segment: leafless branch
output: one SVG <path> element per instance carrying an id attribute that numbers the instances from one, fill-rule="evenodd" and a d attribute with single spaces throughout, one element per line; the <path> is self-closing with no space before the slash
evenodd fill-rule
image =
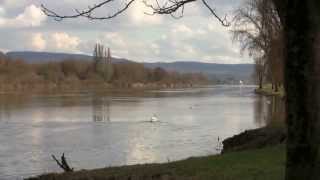
<path id="1" fill-rule="evenodd" d="M 162 6 L 158 0 L 153 0 L 156 4 L 150 4 L 148 0 L 143 0 L 144 4 L 152 10 L 152 13 L 147 13 L 145 14 L 153 15 L 157 14 L 162 15 L 170 15 L 174 18 L 179 18 L 183 17 L 184 13 L 184 9 L 186 4 L 198 1 L 201 1 L 205 6 L 218 21 L 224 26 L 228 26 L 231 24 L 227 21 L 226 16 L 222 18 L 218 15 L 212 7 L 208 4 L 206 0 L 166 0 Z M 75 9 L 75 15 L 61 15 L 52 10 L 48 9 L 43 3 L 41 6 L 43 13 L 50 17 L 53 17 L 55 20 L 60 21 L 64 19 L 72 18 L 83 17 L 87 18 L 91 20 L 104 20 L 113 18 L 121 14 L 130 7 L 135 0 L 127 0 L 124 6 L 115 12 L 110 14 L 106 16 L 94 16 L 93 13 L 98 9 L 111 3 L 117 0 L 104 0 L 103 2 L 90 6 L 86 10 L 81 10 Z"/>
<path id="2" fill-rule="evenodd" d="M 153 5 L 147 2 L 147 0 L 143 0 L 144 4 L 153 11 L 150 15 L 158 14 L 163 15 L 170 15 L 174 18 L 179 18 L 183 17 L 185 4 L 186 4 L 197 1 L 198 0 L 170 0 L 166 1 L 162 6 L 158 1 L 159 0 L 154 0 L 156 1 L 156 5 Z M 178 15 L 174 13 L 181 9 L 181 11 L 179 15 Z"/>
<path id="3" fill-rule="evenodd" d="M 143 1 L 145 5 L 153 10 L 154 11 L 150 14 L 152 15 L 157 14 L 168 14 L 175 18 L 179 18 L 183 17 L 184 13 L 184 8 L 186 4 L 197 1 L 198 0 L 169 0 L 161 6 L 158 1 L 159 0 L 154 0 L 156 1 L 156 5 L 149 4 L 147 1 L 148 0 L 145 0 Z M 206 0 L 201 0 L 202 2 L 205 6 L 218 21 L 224 26 L 230 26 L 230 24 L 227 20 L 226 16 L 223 18 L 222 18 L 218 15 L 217 14 L 213 8 L 208 4 Z M 179 15 L 174 14 L 181 9 L 181 11 Z"/>
<path id="4" fill-rule="evenodd" d="M 230 22 L 227 21 L 227 19 L 226 15 L 223 19 L 219 17 L 213 8 L 212 10 L 212 7 L 205 1 L 207 0 L 202 0 L 203 4 L 210 10 L 211 14 L 213 14 L 215 17 L 216 18 L 219 20 L 222 25 L 228 27 L 226 26 L 230 26 Z"/>
<path id="5" fill-rule="evenodd" d="M 65 157 L 64 152 L 63 155 L 61 157 L 61 163 L 53 154 L 52 157 L 54 159 L 61 169 L 62 169 L 66 172 L 71 172 L 73 171 L 73 167 L 72 169 L 67 162 L 66 158 Z"/>
<path id="6" fill-rule="evenodd" d="M 60 15 L 58 14 L 52 10 L 49 9 L 44 5 L 42 3 L 41 8 L 44 14 L 50 17 L 53 17 L 55 20 L 60 21 L 64 19 L 81 17 L 85 17 L 91 20 L 104 20 L 111 19 L 121 14 L 127 9 L 131 6 L 130 5 L 136 0 L 130 0 L 126 3 L 125 3 L 124 7 L 121 8 L 114 13 L 110 14 L 106 16 L 102 16 L 100 17 L 92 15 L 93 12 L 98 9 L 116 0 L 108 0 L 104 1 L 91 7 L 90 5 L 86 10 L 79 11 L 78 9 L 75 9 L 76 14 L 72 15 Z"/>

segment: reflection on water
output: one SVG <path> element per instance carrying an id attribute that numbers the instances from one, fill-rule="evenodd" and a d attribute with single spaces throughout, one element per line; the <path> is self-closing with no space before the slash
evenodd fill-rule
<path id="1" fill-rule="evenodd" d="M 260 126 L 269 125 L 284 124 L 285 118 L 285 103 L 283 98 L 275 96 L 268 96 L 257 95 L 254 107 L 255 109 L 255 117 L 256 123 Z"/>
<path id="2" fill-rule="evenodd" d="M 269 98 L 271 102 L 268 109 L 269 109 L 268 115 L 269 113 L 269 118 L 268 123 L 272 124 L 279 123 L 283 123 L 284 125 L 285 119 L 285 114 L 286 116 L 285 109 L 285 105 L 284 98 L 281 98 L 274 96 Z"/>
<path id="3" fill-rule="evenodd" d="M 92 101 L 93 115 L 93 121 L 96 122 L 103 122 L 110 121 L 110 110 L 111 98 L 109 97 L 104 97 L 94 96 Z"/>
<path id="4" fill-rule="evenodd" d="M 232 136 L 245 130 L 260 127 L 276 118 L 283 112 L 280 105 L 276 105 L 276 100 L 252 94 L 254 87 L 242 86 L 214 86 L 213 87 L 173 90 L 155 91 L 133 94 L 124 94 L 82 93 L 39 95 L 32 97 L 0 95 L 0 179 L 16 179 L 22 176 L 27 176 L 60 170 L 51 158 L 51 154 L 59 155 L 64 151 L 70 160 L 71 165 L 78 169 L 86 168 L 90 169 L 108 166 L 142 163 L 165 162 L 169 159 L 172 161 L 189 157 L 219 153 L 219 145 L 224 138 Z M 154 123 L 148 122 L 153 114 L 156 114 L 160 122 Z"/>

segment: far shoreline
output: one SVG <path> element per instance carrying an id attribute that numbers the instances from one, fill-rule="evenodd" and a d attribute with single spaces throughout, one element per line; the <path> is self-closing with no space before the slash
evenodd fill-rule
<path id="1" fill-rule="evenodd" d="M 32 88 L 26 87 L 20 87 L 16 89 L 8 89 L 2 90 L 0 84 L 0 95 L 35 95 L 58 94 L 81 93 L 95 93 L 126 94 L 130 94 L 143 93 L 149 91 L 175 90 L 184 89 L 200 88 L 204 88 L 216 86 L 224 86 L 247 87 L 256 87 L 258 86 L 249 84 L 247 85 L 229 84 L 212 84 L 208 83 L 192 84 L 170 84 L 170 86 L 163 84 L 148 84 L 144 86 L 134 87 L 135 86 L 121 87 L 116 87 L 106 83 L 104 84 L 98 84 L 90 85 L 82 84 L 79 86 L 55 86 L 57 85 L 51 86 L 46 85 L 39 87 Z M 252 93 L 258 94 L 255 89 Z"/>
<path id="2" fill-rule="evenodd" d="M 140 93 L 148 91 L 171 90 L 172 90 L 195 88 L 209 87 L 212 84 L 170 84 L 169 86 L 165 84 L 150 84 L 144 85 L 134 86 L 120 87 L 116 87 L 112 85 L 108 84 L 100 84 L 88 85 L 82 84 L 77 86 L 72 86 L 74 85 L 68 86 L 46 85 L 38 87 L 33 88 L 25 87 L 21 87 L 14 89 L 13 88 L 7 89 L 1 89 L 0 85 L 0 95 L 25 95 L 48 94 L 52 94 L 75 93 L 88 93 L 92 92 L 111 93 L 111 94 L 116 93 L 129 93 L 127 94 L 136 93 Z M 141 83 L 136 83 L 139 84 Z"/>

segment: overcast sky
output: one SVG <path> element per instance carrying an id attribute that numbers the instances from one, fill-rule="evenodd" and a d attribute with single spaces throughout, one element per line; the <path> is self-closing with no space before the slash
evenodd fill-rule
<path id="1" fill-rule="evenodd" d="M 99 42 L 111 48 L 113 56 L 126 58 L 141 62 L 146 61 L 150 62 L 161 61 L 197 61 L 217 63 L 252 63 L 251 58 L 240 56 L 238 44 L 232 43 L 228 28 L 222 27 L 219 23 L 201 3 L 201 1 L 186 6 L 184 18 L 178 20 L 174 19 L 169 16 L 150 16 L 143 13 L 151 11 L 144 6 L 142 0 L 138 0 L 128 11 L 112 20 L 100 21 L 90 21 L 84 18 L 68 20 L 58 22 L 45 16 L 41 11 L 40 4 L 43 4 L 61 14 L 67 15 L 72 14 L 75 8 L 79 9 L 83 9 L 92 4 L 101 2 L 103 0 L 0 0 L 0 37 L 1 35 L 0 48 L 1 51 L 41 51 L 79 53 L 91 54 L 95 43 Z M 233 11 L 239 4 L 241 0 L 208 0 L 221 16 L 228 14 L 230 19 Z M 100 9 L 97 15 L 103 15 L 108 14 L 119 8 L 116 3 L 111 6 Z"/>

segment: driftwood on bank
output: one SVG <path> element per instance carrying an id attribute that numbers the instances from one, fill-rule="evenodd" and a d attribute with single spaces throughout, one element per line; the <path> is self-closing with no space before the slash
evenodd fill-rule
<path id="1" fill-rule="evenodd" d="M 52 157 L 54 159 L 61 169 L 62 169 L 66 172 L 73 172 L 74 169 L 70 167 L 65 157 L 64 152 L 61 157 L 61 161 L 59 161 L 53 154 Z"/>

